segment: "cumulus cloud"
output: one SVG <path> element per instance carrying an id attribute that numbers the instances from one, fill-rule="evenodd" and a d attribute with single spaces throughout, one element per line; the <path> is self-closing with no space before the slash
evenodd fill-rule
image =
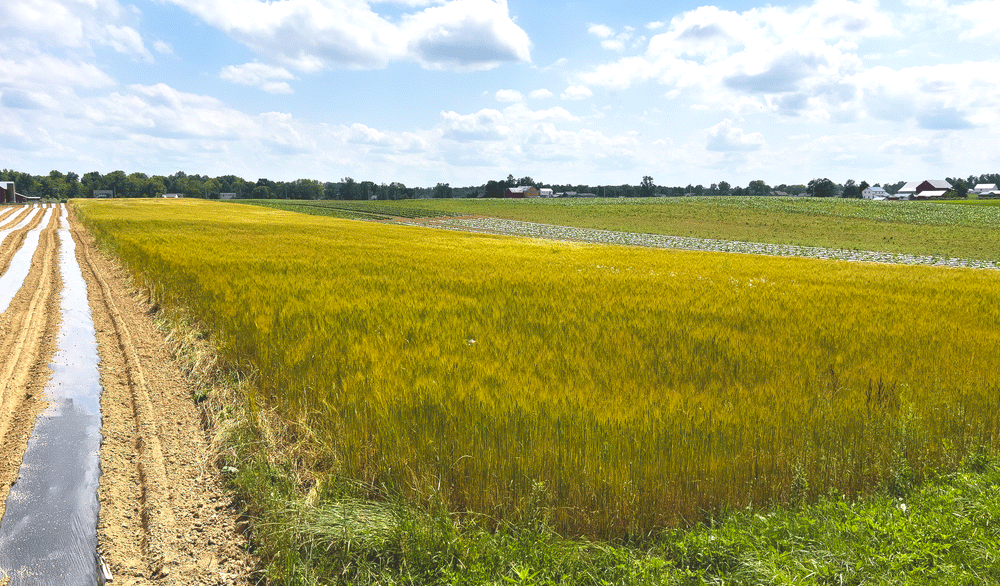
<path id="1" fill-rule="evenodd" d="M 428 69 L 442 69 L 464 71 L 487 70 L 508 62 L 530 62 L 530 41 L 526 32 L 514 23 L 505 0 L 452 0 L 403 15 L 401 19 L 389 19 L 373 11 L 369 3 L 363 0 L 288 0 L 264 3 L 254 0 L 170 0 L 210 24 L 220 29 L 265 58 L 306 73 L 334 67 L 377 69 L 396 61 L 413 61 Z M 422 6 L 426 3 L 417 3 L 410 6 Z"/>
<path id="2" fill-rule="evenodd" d="M 765 140 L 762 134 L 758 132 L 746 134 L 742 129 L 735 126 L 732 120 L 726 119 L 708 129 L 707 134 L 708 138 L 706 146 L 708 150 L 721 152 L 740 151 L 753 151 L 758 150 L 764 146 Z"/>
<path id="3" fill-rule="evenodd" d="M 152 56 L 136 28 L 138 17 L 137 12 L 125 8 L 115 0 L 90 0 L 86 2 L 68 2 L 57 0 L 19 0 L 15 2 L 0 3 L 0 32 L 3 36 L 6 50 L 33 48 L 42 48 L 48 51 L 63 48 L 83 48 L 101 45 L 107 46 L 119 53 L 152 61 Z"/>
<path id="4" fill-rule="evenodd" d="M 566 88 L 561 94 L 561 98 L 565 100 L 581 100 L 589 97 L 593 95 L 593 92 L 587 87 L 583 85 L 573 85 Z"/>
<path id="5" fill-rule="evenodd" d="M 1000 40 L 993 32 L 988 15 L 1000 13 L 1000 0 L 976 0 L 952 3 L 947 0 L 909 0 L 914 16 L 890 13 L 873 0 L 818 0 L 797 7 L 767 6 L 739 12 L 706 5 L 677 15 L 637 53 L 597 65 L 574 76 L 573 81 L 590 87 L 601 86 L 621 91 L 644 82 L 667 86 L 662 95 L 675 98 L 683 95 L 693 110 L 726 112 L 729 118 L 776 114 L 816 123 L 849 123 L 873 119 L 928 130 L 951 131 L 1000 124 L 1000 79 L 982 72 L 998 70 L 1000 60 L 987 51 L 980 60 L 891 68 L 881 52 L 872 57 L 859 51 L 859 44 L 881 48 L 906 35 L 919 39 L 927 35 L 927 26 L 943 36 L 990 44 Z M 763 144 L 759 137 L 740 135 L 737 128 L 714 128 L 709 143 L 715 149 L 756 148 Z M 889 52 L 897 62 L 912 63 L 915 55 L 913 45 L 903 51 Z M 613 29 L 592 28 L 591 33 L 605 40 L 615 40 Z"/>
<path id="6" fill-rule="evenodd" d="M 523 100 L 523 95 L 518 90 L 505 89 L 496 91 L 495 100 L 502 102 L 515 102 Z"/>
<path id="7" fill-rule="evenodd" d="M 550 90 L 543 88 L 534 90 L 528 94 L 533 99 L 542 99 L 551 98 L 555 96 Z"/>
<path id="8" fill-rule="evenodd" d="M 295 77 L 284 68 L 254 62 L 238 66 L 226 66 L 219 74 L 219 78 L 239 84 L 256 87 L 266 92 L 276 94 L 291 94 L 292 90 L 289 84 L 285 80 L 291 80 Z"/>
<path id="9" fill-rule="evenodd" d="M 235 140 L 250 132 L 255 124 L 252 117 L 229 107 L 216 98 L 180 91 L 165 84 L 145 85 L 130 85 L 127 92 L 114 92 L 109 96 L 93 102 L 87 113 L 87 118 L 95 123 L 113 126 L 156 137 L 209 138 L 220 140 Z"/>
<path id="10" fill-rule="evenodd" d="M 607 25 L 599 24 L 593 24 L 588 27 L 589 33 L 603 39 L 608 38 L 614 36 L 614 30 Z"/>

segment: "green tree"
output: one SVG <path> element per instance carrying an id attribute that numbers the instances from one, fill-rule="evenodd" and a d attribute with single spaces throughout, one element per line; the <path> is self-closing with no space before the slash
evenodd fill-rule
<path id="1" fill-rule="evenodd" d="M 754 180 L 749 183 L 747 189 L 749 195 L 756 196 L 763 196 L 769 194 L 770 188 L 763 180 L 759 180 Z"/>
<path id="2" fill-rule="evenodd" d="M 837 185 L 827 178 L 823 178 L 821 179 L 814 179 L 810 180 L 807 186 L 807 192 L 810 196 L 817 197 L 835 197 L 837 194 Z"/>
<path id="3" fill-rule="evenodd" d="M 504 182 L 499 181 L 489 180 L 486 184 L 484 191 L 484 197 L 489 198 L 502 198 L 504 195 L 506 187 Z"/>
<path id="4" fill-rule="evenodd" d="M 656 187 L 654 181 L 652 177 L 648 175 L 643 176 L 640 186 L 639 192 L 641 197 L 652 197 L 655 193 Z"/>
<path id="5" fill-rule="evenodd" d="M 718 184 L 718 190 L 721 195 L 728 195 L 732 186 L 728 182 L 724 181 L 720 181 Z"/>
<path id="6" fill-rule="evenodd" d="M 447 183 L 442 183 L 438 182 L 434 188 L 433 193 L 433 198 L 448 198 L 452 197 L 453 193 L 453 188 Z"/>
<path id="7" fill-rule="evenodd" d="M 844 186 L 843 193 L 842 191 L 841 197 L 846 198 L 861 198 L 861 189 L 859 185 L 852 179 L 848 179 Z"/>
<path id="8" fill-rule="evenodd" d="M 353 178 L 349 177 L 341 178 L 341 184 L 339 190 L 339 199 L 344 200 L 353 200 L 359 198 L 359 192 L 357 184 Z"/>

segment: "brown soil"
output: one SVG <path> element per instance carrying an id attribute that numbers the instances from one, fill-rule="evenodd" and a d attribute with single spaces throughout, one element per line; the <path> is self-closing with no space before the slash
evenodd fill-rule
<path id="1" fill-rule="evenodd" d="M 59 321 L 58 302 L 61 283 L 57 268 L 58 239 L 56 234 L 57 218 L 54 213 L 49 223 L 40 234 L 38 247 L 32 259 L 32 267 L 23 285 L 0 318 L 0 442 L 0 516 L 2 516 L 10 487 L 17 478 L 23 455 L 37 416 L 47 405 L 42 398 L 44 385 L 50 375 L 48 364 L 54 352 Z M 8 235 L 0 248 L 0 270 L 6 270 L 16 249 L 20 247 L 28 230 L 41 222 L 41 212 L 28 226 Z"/>
<path id="2" fill-rule="evenodd" d="M 217 470 L 209 463 L 209 439 L 192 398 L 192 388 L 173 359 L 163 338 L 154 327 L 152 311 L 128 282 L 122 270 L 97 252 L 91 236 L 72 218 L 71 225 L 79 261 L 85 277 L 98 340 L 102 388 L 103 441 L 101 450 L 100 513 L 98 532 L 99 546 L 117 584 L 248 584 L 249 561 L 243 537 L 238 533 L 234 506 L 218 480 Z"/>
<path id="3" fill-rule="evenodd" d="M 235 510 L 209 461 L 209 439 L 193 400 L 191 387 L 172 358 L 161 334 L 154 328 L 152 312 L 129 285 L 122 271 L 95 250 L 91 236 L 71 217 L 71 230 L 85 279 L 98 342 L 102 388 L 102 433 L 98 536 L 99 547 L 117 585 L 144 585 L 247 584 L 250 565 L 244 539 L 238 534 Z M 44 410 L 43 388 L 50 374 L 48 364 L 55 350 L 59 321 L 58 221 L 56 214 L 42 232 L 28 278 L 6 312 L 0 318 L 0 516 L 11 484 L 15 481 L 37 414 Z M 0 270 L 4 269 L 39 215 L 32 224 L 10 235 L 0 246 Z M 0 214 L 1 223 L 22 213 Z"/>

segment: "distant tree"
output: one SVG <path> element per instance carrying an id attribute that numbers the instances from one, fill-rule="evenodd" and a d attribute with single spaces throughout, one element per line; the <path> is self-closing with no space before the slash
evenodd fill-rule
<path id="1" fill-rule="evenodd" d="M 526 176 L 518 179 L 517 184 L 519 186 L 537 186 L 535 180 L 529 176 Z"/>
<path id="2" fill-rule="evenodd" d="M 502 198 L 505 192 L 506 186 L 504 182 L 500 181 L 488 180 L 484 190 L 484 197 L 489 198 Z"/>
<path id="3" fill-rule="evenodd" d="M 765 195 L 770 191 L 770 187 L 762 180 L 753 180 L 748 184 L 747 191 L 749 195 L 756 196 L 761 196 Z"/>
<path id="4" fill-rule="evenodd" d="M 509 174 L 506 180 L 505 184 L 505 188 L 514 187 L 518 186 L 517 185 L 514 176 L 511 174 Z"/>
<path id="5" fill-rule="evenodd" d="M 452 197 L 453 193 L 453 188 L 447 183 L 442 183 L 438 182 L 434 188 L 433 193 L 433 198 L 448 198 Z"/>
<path id="6" fill-rule="evenodd" d="M 967 184 L 966 181 L 960 178 L 951 178 L 947 179 L 952 185 L 953 197 L 962 198 L 967 198 L 967 195 L 970 188 L 974 188 L 976 184 Z"/>
<path id="7" fill-rule="evenodd" d="M 899 190 L 905 185 L 905 181 L 900 181 L 895 183 L 887 183 L 883 184 L 883 188 L 885 189 L 887 193 L 892 194 L 897 194 Z"/>
<path id="8" fill-rule="evenodd" d="M 870 187 L 871 187 L 867 182 L 867 181 L 862 180 L 860 184 L 858 185 L 859 195 L 858 197 L 861 197 L 863 192 Z"/>
<path id="9" fill-rule="evenodd" d="M 721 195 L 728 195 L 732 186 L 728 182 L 724 181 L 720 181 L 718 184 L 718 190 Z"/>
<path id="10" fill-rule="evenodd" d="M 250 197 L 254 199 L 275 199 L 275 194 L 272 188 L 266 185 L 256 185 L 251 189 Z"/>
<path id="11" fill-rule="evenodd" d="M 648 175 L 642 177 L 639 190 L 639 195 L 642 197 L 651 197 L 655 195 L 656 187 L 654 181 L 652 177 Z"/>
<path id="12" fill-rule="evenodd" d="M 810 180 L 807 186 L 807 192 L 810 196 L 817 197 L 835 197 L 837 194 L 837 185 L 827 178 L 823 178 L 821 179 L 814 179 Z"/>
<path id="13" fill-rule="evenodd" d="M 341 183 L 338 195 L 340 200 L 352 200 L 360 198 L 358 186 L 354 179 L 350 177 L 341 178 Z"/>
<path id="14" fill-rule="evenodd" d="M 861 189 L 859 185 L 857 185 L 853 179 L 848 179 L 844 186 L 843 193 L 842 191 L 841 197 L 846 198 L 861 198 Z"/>

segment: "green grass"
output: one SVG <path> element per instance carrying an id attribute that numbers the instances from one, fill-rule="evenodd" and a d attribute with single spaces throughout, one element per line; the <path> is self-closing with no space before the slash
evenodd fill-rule
<path id="1" fill-rule="evenodd" d="M 406 209 L 411 216 L 442 214 L 477 215 L 586 228 L 756 242 L 864 250 L 985 260 L 1000 260 L 1000 200 L 975 200 L 940 202 L 878 202 L 838 199 L 729 197 L 693 197 L 689 198 L 491 200 L 487 199 L 403 200 L 392 202 L 322 202 L 332 206 L 349 205 L 352 210 L 379 213 L 389 204 L 396 213 Z"/>
<path id="2" fill-rule="evenodd" d="M 735 511 L 692 527 L 615 542 L 563 539 L 549 528 L 545 508 L 536 509 L 533 525 L 505 525 L 492 532 L 460 523 L 444 509 L 417 509 L 393 500 L 376 503 L 355 498 L 347 484 L 333 487 L 313 506 L 296 496 L 289 475 L 258 460 L 256 466 L 245 466 L 235 483 L 244 498 L 266 513 L 266 522 L 257 524 L 256 543 L 263 562 L 262 573 L 275 584 L 341 584 L 486 585 L 509 584 L 560 586 L 731 584 L 818 584 L 1000 584 L 1000 471 L 986 458 L 972 458 L 960 472 L 932 479 L 919 487 L 895 485 L 859 501 L 831 493 L 810 506 Z"/>

